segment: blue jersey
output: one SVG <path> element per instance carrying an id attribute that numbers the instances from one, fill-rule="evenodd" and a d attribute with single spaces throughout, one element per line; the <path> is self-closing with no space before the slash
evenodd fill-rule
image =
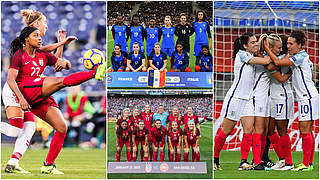
<path id="1" fill-rule="evenodd" d="M 115 40 L 114 44 L 118 44 L 116 43 L 122 44 L 127 42 L 126 38 L 126 34 L 128 31 L 128 26 L 126 25 L 118 26 L 120 25 L 113 25 L 111 30 L 115 33 Z"/>
<path id="2" fill-rule="evenodd" d="M 156 113 L 153 115 L 153 122 L 154 122 L 158 119 L 162 120 L 161 121 L 162 126 L 166 127 L 167 117 L 170 115 L 168 113 L 164 112 L 162 114 Z"/>
<path id="3" fill-rule="evenodd" d="M 172 64 L 173 64 L 175 65 L 172 65 L 178 69 L 183 70 L 189 66 L 189 57 L 186 51 L 183 50 L 182 54 L 180 56 L 177 51 L 174 51 L 171 56 L 171 60 Z"/>
<path id="4" fill-rule="evenodd" d="M 161 48 L 175 48 L 174 37 L 175 28 L 173 27 L 168 28 L 164 27 L 161 28 L 161 29 L 163 37 L 162 41 L 162 45 Z"/>
<path id="5" fill-rule="evenodd" d="M 116 71 L 122 66 L 126 67 L 126 62 L 128 55 L 126 52 L 122 51 L 121 50 L 121 54 L 119 58 L 117 55 L 112 55 L 111 58 L 112 68 L 115 72 Z"/>
<path id="6" fill-rule="evenodd" d="M 156 68 L 161 69 L 164 65 L 164 60 L 167 60 L 167 58 L 166 54 L 161 51 L 160 50 L 160 54 L 158 56 L 154 53 L 156 52 L 152 52 L 149 57 L 150 58 L 148 59 L 153 61 L 152 63 Z"/>
<path id="7" fill-rule="evenodd" d="M 143 44 L 143 37 L 145 32 L 144 28 L 140 25 L 137 27 L 131 26 L 130 29 L 129 33 L 130 31 L 131 44 L 135 43 L 133 42 L 138 42 L 139 44 Z"/>
<path id="8" fill-rule="evenodd" d="M 202 71 L 209 72 L 213 71 L 212 70 L 212 67 L 213 59 L 211 54 L 206 56 L 203 56 L 205 55 L 201 52 L 200 52 L 197 57 L 196 61 L 196 65 L 199 65 L 201 67 Z M 205 66 L 209 66 L 210 69 L 208 71 L 205 67 Z"/>
<path id="9" fill-rule="evenodd" d="M 139 68 L 142 64 L 142 59 L 145 59 L 145 56 L 144 55 L 140 50 L 137 56 L 135 56 L 133 51 L 129 53 L 128 60 L 131 60 L 131 64 L 130 65 L 135 69 Z"/>
<path id="10" fill-rule="evenodd" d="M 193 23 L 193 27 L 195 32 L 195 44 L 199 43 L 204 44 L 208 44 L 208 38 L 211 38 L 210 26 L 208 22 L 206 21 L 204 22 L 200 22 L 202 23 L 196 22 Z"/>
<path id="11" fill-rule="evenodd" d="M 146 30 L 146 40 L 147 44 L 146 42 L 147 50 L 150 46 L 153 50 L 155 43 L 160 41 L 161 35 L 161 30 L 157 27 L 153 28 L 147 27 Z"/>

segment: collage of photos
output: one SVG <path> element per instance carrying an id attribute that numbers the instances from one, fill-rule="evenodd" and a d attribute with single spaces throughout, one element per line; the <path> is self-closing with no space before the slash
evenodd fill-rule
<path id="1" fill-rule="evenodd" d="M 319 5 L 319 1 L 243 1 L 169 0 L 165 1 L 147 0 L 118 1 L 114 0 L 64 1 L 7 1 L 1 1 L 1 64 L 1 120 L 0 124 L 1 140 L 1 179 L 319 179 Z"/>

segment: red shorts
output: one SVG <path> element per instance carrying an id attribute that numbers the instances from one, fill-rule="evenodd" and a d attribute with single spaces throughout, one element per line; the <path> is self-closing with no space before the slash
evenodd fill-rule
<path id="1" fill-rule="evenodd" d="M 121 141 L 121 139 L 118 145 L 117 143 L 117 147 L 120 147 L 121 150 L 124 144 L 125 144 L 128 149 L 129 145 L 129 141 Z"/>
<path id="2" fill-rule="evenodd" d="M 178 142 L 171 142 L 172 146 L 177 148 L 178 144 Z"/>
<path id="3" fill-rule="evenodd" d="M 195 148 L 196 143 L 192 144 L 188 144 L 188 148 L 190 148 L 190 146 L 194 148 Z M 186 148 L 186 144 L 184 142 L 184 148 Z M 199 143 L 198 146 L 199 148 Z"/>
<path id="4" fill-rule="evenodd" d="M 156 140 L 154 140 L 152 141 L 155 147 L 158 147 L 160 143 L 160 147 L 164 147 L 165 143 L 165 138 L 162 138 L 164 139 L 160 141 L 160 142 Z"/>
<path id="5" fill-rule="evenodd" d="M 147 144 L 146 143 L 145 140 L 142 141 L 136 140 L 135 143 L 137 147 L 138 147 L 141 142 L 142 147 L 143 146 Z"/>
<path id="6" fill-rule="evenodd" d="M 26 81 L 22 82 L 18 85 L 20 90 L 31 107 L 31 112 L 33 113 L 40 118 L 44 120 L 45 120 L 46 114 L 49 106 L 51 106 L 59 108 L 59 107 L 55 101 L 52 96 L 46 99 L 43 98 L 42 93 L 42 88 L 45 77 L 41 78 L 38 78 L 31 81 Z"/>

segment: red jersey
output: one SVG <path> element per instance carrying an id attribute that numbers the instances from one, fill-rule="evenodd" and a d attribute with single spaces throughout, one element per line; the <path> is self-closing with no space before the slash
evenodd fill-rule
<path id="1" fill-rule="evenodd" d="M 180 128 L 182 117 L 181 115 L 179 119 L 179 115 L 178 117 L 176 117 L 171 114 L 170 114 L 167 119 L 167 120 L 169 123 L 169 128 L 168 129 L 172 128 L 171 127 L 172 122 L 175 121 L 177 122 L 178 126 L 178 128 Z"/>
<path id="2" fill-rule="evenodd" d="M 176 144 L 179 143 L 179 137 L 181 137 L 183 133 L 181 128 L 177 128 L 179 129 L 175 132 L 174 133 L 172 129 L 169 129 L 167 135 L 167 136 L 171 138 L 171 142 L 172 144 Z"/>
<path id="3" fill-rule="evenodd" d="M 125 129 L 127 130 L 122 130 L 121 132 L 121 128 L 118 128 L 116 132 L 117 137 L 122 141 L 126 142 L 127 141 L 128 141 L 132 133 L 130 129 L 130 128 Z"/>
<path id="4" fill-rule="evenodd" d="M 129 118 L 130 122 L 130 126 L 134 126 L 133 127 L 134 130 L 137 126 L 138 128 L 139 121 L 142 120 L 141 116 L 137 116 L 137 117 L 130 116 Z"/>
<path id="5" fill-rule="evenodd" d="M 199 124 L 198 116 L 197 116 L 193 114 L 193 116 L 188 116 L 186 113 L 183 118 L 183 122 L 185 125 L 185 127 L 188 127 L 188 122 L 189 120 L 193 120 L 195 124 L 195 125 Z"/>
<path id="6" fill-rule="evenodd" d="M 165 139 L 166 135 L 166 127 L 162 126 L 160 127 L 162 128 L 158 129 L 155 127 L 154 126 L 151 130 L 151 134 L 153 139 L 159 142 L 160 141 L 164 139 Z"/>
<path id="7" fill-rule="evenodd" d="M 150 131 L 152 127 L 153 113 L 151 113 L 141 112 L 141 116 L 143 121 L 144 121 L 145 125 L 146 128 Z"/>
<path id="8" fill-rule="evenodd" d="M 30 57 L 27 52 L 22 49 L 19 49 L 13 56 L 11 60 L 10 66 L 9 68 L 17 69 L 19 71 L 16 79 L 18 86 L 21 81 L 29 80 L 32 81 L 38 78 L 40 79 L 40 76 L 43 72 L 46 66 L 51 66 L 55 64 L 58 59 L 58 58 L 51 53 L 49 52 L 36 49 L 35 56 L 36 57 Z"/>
<path id="9" fill-rule="evenodd" d="M 196 143 L 197 137 L 198 136 L 200 136 L 200 131 L 197 127 L 195 133 L 192 132 L 194 131 L 190 131 L 188 127 L 184 129 L 184 134 L 187 138 L 187 140 L 188 144 L 192 144 Z"/>
<path id="10" fill-rule="evenodd" d="M 121 125 L 121 121 L 122 121 L 125 119 L 122 117 L 118 119 L 116 123 L 120 128 Z M 127 122 L 127 126 L 130 127 L 131 126 L 131 122 L 130 118 L 126 119 Z"/>
<path id="11" fill-rule="evenodd" d="M 150 133 L 149 132 L 148 129 L 144 128 L 143 130 L 139 130 L 138 128 L 135 128 L 134 132 L 133 130 L 133 135 L 135 135 L 135 140 L 138 141 L 144 141 L 146 136 Z"/>

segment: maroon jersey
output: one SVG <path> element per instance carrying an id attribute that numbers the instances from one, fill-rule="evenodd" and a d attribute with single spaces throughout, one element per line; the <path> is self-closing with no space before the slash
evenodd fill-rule
<path id="1" fill-rule="evenodd" d="M 177 128 L 179 129 L 175 132 L 171 129 L 169 129 L 167 135 L 169 135 L 167 136 L 171 138 L 171 143 L 174 144 L 178 144 L 179 142 L 179 137 L 181 137 L 183 133 L 181 128 Z"/>
<path id="2" fill-rule="evenodd" d="M 176 117 L 171 114 L 170 114 L 167 119 L 167 120 L 169 123 L 169 130 L 171 127 L 171 125 L 173 121 L 176 121 L 178 125 L 178 128 L 180 128 L 182 117 L 181 115 L 179 119 L 179 115 L 178 117 Z"/>
<path id="3" fill-rule="evenodd" d="M 11 60 L 10 66 L 9 68 L 17 69 L 19 71 L 16 80 L 18 84 L 23 81 L 28 80 L 32 81 L 38 78 L 40 78 L 40 76 L 43 72 L 46 66 L 51 66 L 55 64 L 58 58 L 51 53 L 49 52 L 36 49 L 35 56 L 36 57 L 30 57 L 27 52 L 26 53 L 23 49 L 19 49 L 14 55 Z"/>
<path id="4" fill-rule="evenodd" d="M 116 123 L 120 128 L 121 125 L 121 121 L 122 121 L 125 119 L 122 117 L 118 119 Z M 127 126 L 130 127 L 131 126 L 131 122 L 130 117 L 127 121 L 126 119 L 127 123 Z"/>
<path id="5" fill-rule="evenodd" d="M 195 132 L 194 134 L 192 130 L 191 132 L 187 126 L 184 130 L 184 134 L 187 138 L 187 140 L 188 144 L 192 144 L 196 143 L 197 137 L 198 136 L 200 136 L 200 131 L 197 127 Z"/>
<path id="6" fill-rule="evenodd" d="M 166 131 L 166 127 L 162 126 L 160 127 L 162 128 L 158 129 L 155 127 L 154 126 L 151 130 L 151 134 L 154 141 L 155 140 L 159 142 L 160 141 L 165 139 L 167 129 Z"/>
<path id="7" fill-rule="evenodd" d="M 125 130 L 121 130 L 121 128 L 118 128 L 116 132 L 117 136 L 120 140 L 120 141 L 124 141 L 124 142 L 128 141 L 130 137 L 132 132 L 131 132 L 130 128 L 128 128 Z"/>
<path id="8" fill-rule="evenodd" d="M 141 116 L 137 116 L 137 117 L 130 116 L 129 118 L 130 122 L 130 126 L 134 126 L 133 127 L 134 130 L 137 126 L 138 128 L 139 121 L 142 120 Z"/>
<path id="9" fill-rule="evenodd" d="M 189 120 L 193 120 L 195 124 L 195 125 L 199 124 L 199 121 L 197 116 L 193 114 L 193 116 L 188 116 L 186 113 L 183 118 L 183 122 L 185 125 L 185 127 L 188 127 L 188 122 Z"/>
<path id="10" fill-rule="evenodd" d="M 150 131 L 152 127 L 153 113 L 148 113 L 142 112 L 141 115 L 142 119 L 144 122 L 145 123 L 145 127 Z"/>
<path id="11" fill-rule="evenodd" d="M 135 128 L 134 133 L 133 131 L 133 135 L 135 135 L 135 140 L 138 141 L 144 141 L 146 136 L 150 133 L 149 132 L 148 129 L 144 128 L 143 130 L 139 130 L 139 128 Z"/>

